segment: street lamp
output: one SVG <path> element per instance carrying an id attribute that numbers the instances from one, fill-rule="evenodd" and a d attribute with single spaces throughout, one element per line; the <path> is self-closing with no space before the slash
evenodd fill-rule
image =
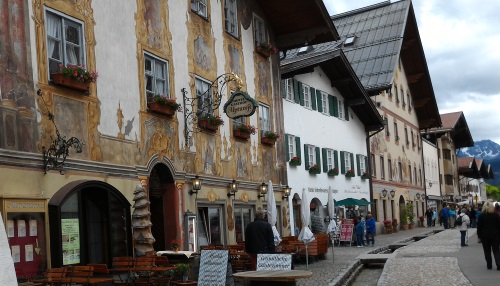
<path id="1" fill-rule="evenodd" d="M 390 193 L 391 197 L 394 198 L 395 196 L 395 190 L 391 190 Z"/>
<path id="2" fill-rule="evenodd" d="M 197 174 L 194 179 L 192 181 L 192 190 L 189 191 L 189 195 L 195 194 L 199 193 L 198 192 L 201 188 L 202 182 L 202 178 L 201 180 Z"/>
<path id="3" fill-rule="evenodd" d="M 268 187 L 264 182 L 259 186 L 259 190 L 260 192 L 257 197 L 259 198 L 264 197 L 267 193 Z"/>
<path id="4" fill-rule="evenodd" d="M 283 201 L 285 198 L 288 202 L 289 195 L 290 197 L 291 189 L 287 184 L 286 187 L 283 188 L 283 191 L 284 193 L 282 197 Z"/>
<path id="5" fill-rule="evenodd" d="M 238 191 L 238 185 L 239 183 L 233 179 L 231 183 L 229 183 L 229 192 L 227 194 L 228 197 L 233 196 L 235 197 L 236 192 Z"/>
<path id="6" fill-rule="evenodd" d="M 389 192 L 385 189 L 383 189 L 382 192 L 382 196 L 385 198 L 387 196 L 387 192 Z"/>

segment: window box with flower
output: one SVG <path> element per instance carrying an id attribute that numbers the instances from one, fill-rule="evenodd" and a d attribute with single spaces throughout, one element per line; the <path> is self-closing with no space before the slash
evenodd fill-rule
<path id="1" fill-rule="evenodd" d="M 369 172 L 363 172 L 363 174 L 361 176 L 362 179 L 367 179 L 371 178 L 371 176 Z"/>
<path id="2" fill-rule="evenodd" d="M 278 133 L 270 131 L 266 131 L 261 138 L 261 143 L 267 145 L 274 145 L 277 140 L 280 136 Z"/>
<path id="3" fill-rule="evenodd" d="M 221 118 L 220 116 L 215 116 L 211 114 L 204 114 L 199 116 L 198 121 L 198 126 L 203 129 L 206 130 L 214 132 L 217 131 L 217 130 L 219 126 L 224 124 L 224 122 Z"/>
<path id="4" fill-rule="evenodd" d="M 175 99 L 167 98 L 166 96 L 162 95 L 155 95 L 153 96 L 148 98 L 148 106 L 149 110 L 162 114 L 169 116 L 173 116 L 175 113 L 175 111 L 181 111 L 182 109 L 180 104 L 175 101 Z"/>
<path id="5" fill-rule="evenodd" d="M 276 54 L 278 51 L 279 50 L 269 43 L 260 43 L 256 48 L 256 52 L 263 56 L 263 57 L 267 58 L 274 54 Z"/>
<path id="6" fill-rule="evenodd" d="M 315 164 L 314 164 L 310 166 L 308 170 L 310 174 L 320 174 L 321 172 L 321 170 L 319 166 Z"/>
<path id="7" fill-rule="evenodd" d="M 172 241 L 171 239 L 170 245 L 173 250 L 173 251 L 178 252 L 179 250 L 179 244 L 180 244 L 178 240 L 174 239 Z"/>
<path id="8" fill-rule="evenodd" d="M 233 134 L 235 138 L 243 139 L 245 140 L 249 139 L 250 135 L 251 134 L 255 134 L 256 132 L 256 128 L 252 125 L 246 123 L 243 123 L 236 125 L 234 131 L 233 129 Z"/>
<path id="9" fill-rule="evenodd" d="M 347 178 L 351 178 L 355 176 L 355 171 L 352 169 L 348 170 L 347 170 L 345 174 L 345 175 Z"/>
<path id="10" fill-rule="evenodd" d="M 300 158 L 296 156 L 292 158 L 291 158 L 289 162 L 290 166 L 297 166 L 301 165 L 301 158 Z"/>
<path id="11" fill-rule="evenodd" d="M 337 167 L 335 167 L 331 169 L 327 172 L 327 175 L 331 177 L 336 176 L 339 174 L 339 171 Z"/>
<path id="12" fill-rule="evenodd" d="M 66 87 L 75 90 L 80 91 L 84 91 L 88 92 L 91 83 L 96 81 L 98 77 L 98 73 L 95 71 L 87 71 L 83 65 L 69 65 L 65 66 L 61 64 L 59 67 L 59 71 L 51 74 L 51 79 L 53 84 Z"/>

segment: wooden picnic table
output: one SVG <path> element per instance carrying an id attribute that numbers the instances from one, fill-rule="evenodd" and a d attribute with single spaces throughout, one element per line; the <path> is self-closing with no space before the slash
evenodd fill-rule
<path id="1" fill-rule="evenodd" d="M 296 279 L 303 278 L 307 278 L 311 277 L 313 273 L 309 271 L 299 270 L 264 270 L 262 271 L 254 271 L 240 272 L 233 274 L 234 278 L 240 280 L 244 280 L 246 285 L 248 281 L 252 285 L 257 285 L 261 286 L 268 285 L 296 285 Z"/>

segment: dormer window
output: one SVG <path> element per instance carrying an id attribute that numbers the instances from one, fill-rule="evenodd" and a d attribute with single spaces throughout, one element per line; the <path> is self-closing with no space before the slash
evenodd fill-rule
<path id="1" fill-rule="evenodd" d="M 353 37 L 349 37 L 345 40 L 344 45 L 344 46 L 348 46 L 353 44 L 355 39 L 355 36 L 351 36 Z"/>

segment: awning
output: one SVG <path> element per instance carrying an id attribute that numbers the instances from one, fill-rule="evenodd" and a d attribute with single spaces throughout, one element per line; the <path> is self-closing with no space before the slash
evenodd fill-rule
<path id="1" fill-rule="evenodd" d="M 374 204 L 371 202 L 365 201 L 352 198 L 346 198 L 348 199 L 341 200 L 335 203 L 336 206 L 352 206 L 356 205 L 360 206 Z"/>

